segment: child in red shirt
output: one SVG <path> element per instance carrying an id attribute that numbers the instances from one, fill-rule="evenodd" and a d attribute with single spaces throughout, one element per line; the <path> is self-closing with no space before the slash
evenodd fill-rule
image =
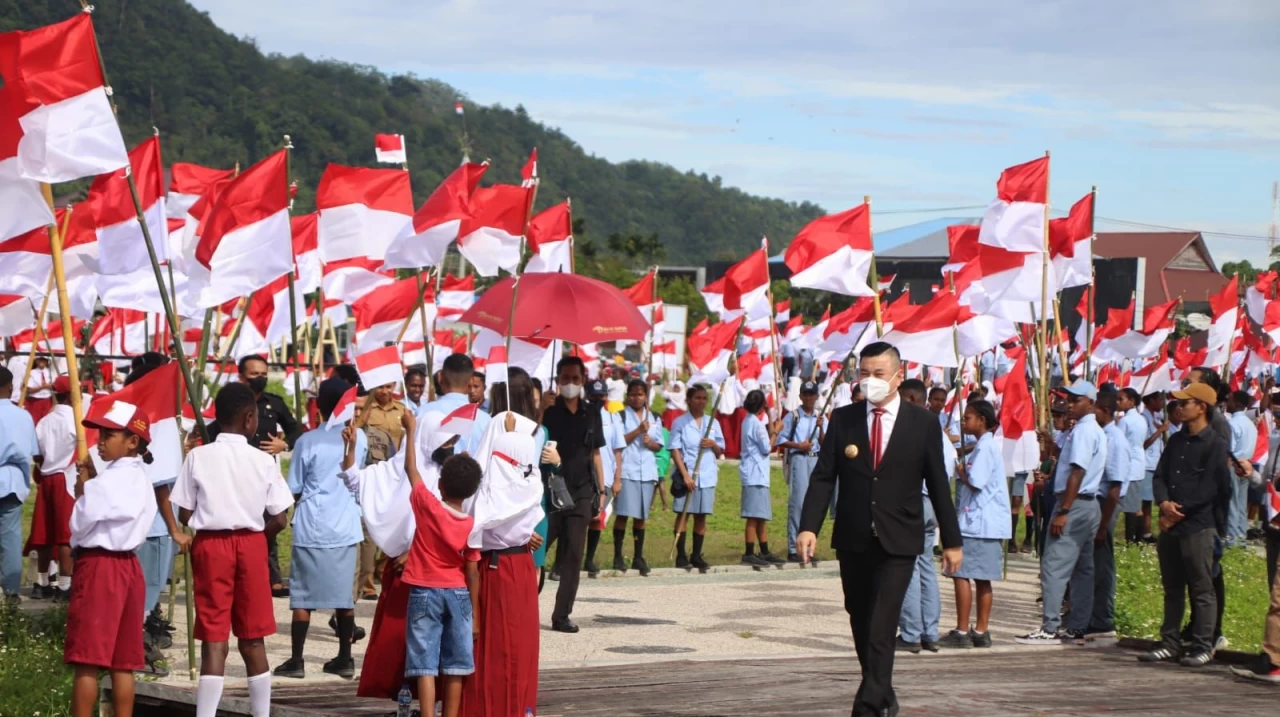
<path id="1" fill-rule="evenodd" d="M 439 674 L 444 717 L 458 716 L 464 677 L 474 673 L 473 641 L 476 630 L 473 618 L 479 598 L 479 552 L 467 546 L 475 519 L 462 511 L 462 503 L 477 491 L 481 477 L 481 469 L 475 460 L 465 455 L 452 456 L 440 468 L 439 499 L 424 484 L 416 468 L 414 422 L 406 416 L 405 471 L 411 485 L 411 502 L 416 528 L 401 581 L 410 586 L 405 676 L 418 679 L 419 699 L 425 713 L 435 704 L 435 677 Z"/>

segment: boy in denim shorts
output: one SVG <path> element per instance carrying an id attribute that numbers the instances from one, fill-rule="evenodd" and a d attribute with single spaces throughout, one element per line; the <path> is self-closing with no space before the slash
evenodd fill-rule
<path id="1" fill-rule="evenodd" d="M 436 696 L 436 675 L 440 676 L 441 698 L 445 717 L 458 716 L 464 677 L 474 673 L 473 644 L 473 616 L 478 600 L 479 552 L 466 546 L 475 520 L 461 510 L 463 501 L 475 494 L 481 479 L 481 469 L 475 460 L 466 455 L 451 456 L 441 466 L 438 486 L 440 498 L 426 487 L 416 469 L 414 432 L 411 426 L 406 435 L 405 470 L 412 486 L 410 500 L 416 527 L 402 579 L 410 588 L 405 677 L 417 678 L 419 699 L 425 714 L 434 708 Z M 412 419 L 406 418 L 406 424 L 413 425 Z"/>

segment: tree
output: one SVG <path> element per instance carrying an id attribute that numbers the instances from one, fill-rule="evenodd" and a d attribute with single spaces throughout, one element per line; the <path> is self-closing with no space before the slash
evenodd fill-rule
<path id="1" fill-rule="evenodd" d="M 1234 275 L 1238 277 L 1239 288 L 1242 295 L 1246 287 L 1253 285 L 1256 281 L 1259 271 L 1253 267 L 1251 263 L 1247 260 L 1227 262 L 1221 266 L 1222 275 L 1229 276 Z"/>

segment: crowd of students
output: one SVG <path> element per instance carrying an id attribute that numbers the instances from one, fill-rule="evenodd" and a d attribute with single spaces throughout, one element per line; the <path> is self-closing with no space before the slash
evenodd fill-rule
<path id="1" fill-rule="evenodd" d="M 128 714 L 133 671 L 157 674 L 172 631 L 157 608 L 176 551 L 191 553 L 197 638 L 202 643 L 196 714 L 216 714 L 232 633 L 245 664 L 254 714 L 268 714 L 272 676 L 263 640 L 276 632 L 271 596 L 289 596 L 291 657 L 273 670 L 277 678 L 305 677 L 304 649 L 314 610 L 332 611 L 339 652 L 321 670 L 353 679 L 352 643 L 369 638 L 357 694 L 388 700 L 414 694 L 427 706 L 440 699 L 445 715 L 523 714 L 536 706 L 540 577 L 549 545 L 556 545 L 554 631 L 576 633 L 572 613 L 581 571 L 595 577 L 597 546 L 613 515 L 614 570 L 651 573 L 643 552 L 653 506 L 671 495 L 678 568 L 708 570 L 703 547 L 723 461 L 735 441 L 744 525 L 742 564 L 761 569 L 799 561 L 795 545 L 800 509 L 826 433 L 818 400 L 832 385 L 796 379 L 782 402 L 765 386 L 742 386 L 726 414 L 705 385 L 664 387 L 667 409 L 660 418 L 651 409 L 658 390 L 636 375 L 592 380 L 580 358 L 560 361 L 553 392 L 516 367 L 490 388 L 466 355 L 454 355 L 431 380 L 437 399 L 426 400 L 426 372 L 410 369 L 400 397 L 392 384 L 366 392 L 352 366 L 339 366 L 318 386 L 307 432 L 266 385 L 267 362 L 256 356 L 240 361 L 239 380 L 218 391 L 207 445 L 192 435 L 178 476 L 149 469 L 149 419 L 137 406 L 107 398 L 92 401 L 83 423 L 98 433 L 92 457 L 78 462 L 68 380 L 33 371 L 30 411 L 0 400 L 0 541 L 5 595 L 17 596 L 21 571 L 20 515 L 32 474 L 37 477 L 35 515 L 27 547 L 40 555 L 32 595 L 71 602 L 66 660 L 76 667 L 75 715 L 90 713 L 99 668 L 112 672 L 118 714 Z M 1004 552 L 1039 552 L 1042 622 L 1018 644 L 1078 644 L 1115 633 L 1115 527 L 1127 543 L 1156 544 L 1166 605 L 1160 644 L 1139 659 L 1203 666 L 1226 644 L 1220 630 L 1225 599 L 1220 560 L 1224 548 L 1265 537 L 1272 596 L 1263 658 L 1240 675 L 1280 683 L 1280 588 L 1274 586 L 1280 531 L 1260 505 L 1277 466 L 1279 394 L 1268 381 L 1258 408 L 1249 392 L 1226 392 L 1212 369 L 1196 368 L 1181 391 L 1147 394 L 1077 381 L 1055 392 L 1052 430 L 1042 432 L 1042 469 L 1007 478 L 999 439 L 998 396 L 987 386 L 948 407 L 948 390 L 914 378 L 901 382 L 901 396 L 937 414 L 963 538 L 964 562 L 952 575 L 958 623 L 943 635 L 932 520 L 926 515 L 921 554 L 902 610 L 897 648 L 909 652 L 990 647 L 994 584 L 1003 579 Z M 770 549 L 771 458 L 780 455 L 788 489 L 785 557 Z M 291 575 L 282 577 L 274 547 L 292 509 Z M 352 385 L 361 393 L 357 418 L 342 426 L 328 420 Z M 378 600 L 371 630 L 355 625 L 355 600 Z M 136 360 L 126 386 L 166 361 L 151 353 Z M 1266 460 L 1257 460 L 1258 421 L 1272 426 Z M 13 394 L 13 374 L 0 367 L 0 398 Z M 841 405 L 860 400 L 856 385 L 833 398 Z M 453 422 L 460 408 L 477 405 L 465 422 Z M 277 456 L 293 451 L 286 479 Z M 1014 536 L 1025 518 L 1027 534 L 1020 548 Z M 632 558 L 624 558 L 630 522 Z"/>

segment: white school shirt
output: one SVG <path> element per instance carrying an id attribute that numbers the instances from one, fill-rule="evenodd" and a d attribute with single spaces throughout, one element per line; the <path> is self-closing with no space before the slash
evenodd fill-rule
<path id="1" fill-rule="evenodd" d="M 60 403 L 36 425 L 37 441 L 42 459 L 40 471 L 42 476 L 48 477 L 62 475 L 69 495 L 73 496 L 77 472 L 75 466 L 77 443 L 74 413 L 71 406 Z"/>
<path id="2" fill-rule="evenodd" d="M 687 411 L 687 400 L 686 391 L 682 383 L 678 383 L 673 386 L 672 390 L 662 392 L 666 400 L 667 408 L 682 411 Z"/>
<path id="3" fill-rule="evenodd" d="M 194 530 L 243 530 L 262 531 L 265 526 L 264 513 L 277 516 L 293 505 L 293 498 L 274 458 L 260 449 L 250 446 L 246 438 L 240 434 L 220 433 L 212 444 L 195 448 L 186 456 L 170 496 L 171 505 L 192 511 L 189 524 Z"/>
<path id="4" fill-rule="evenodd" d="M 52 383 L 51 369 L 32 368 L 28 383 L 29 397 L 37 399 L 47 399 L 53 396 L 52 388 L 45 388 L 38 390 L 33 390 L 35 387 Z"/>
<path id="5" fill-rule="evenodd" d="M 901 405 L 901 394 L 895 393 L 893 397 L 883 408 L 886 412 L 880 416 L 881 429 L 880 436 L 881 441 L 880 452 L 882 460 L 889 442 Z M 876 408 L 870 401 L 865 401 L 868 434 L 869 440 L 873 430 L 874 418 L 872 411 Z"/>
<path id="6" fill-rule="evenodd" d="M 158 508 L 151 482 L 140 457 L 125 457 L 107 464 L 96 477 L 85 482 L 82 496 L 76 500 L 70 519 L 71 543 L 72 548 L 96 548 L 119 552 L 133 552 L 145 541 L 158 512 Z"/>

